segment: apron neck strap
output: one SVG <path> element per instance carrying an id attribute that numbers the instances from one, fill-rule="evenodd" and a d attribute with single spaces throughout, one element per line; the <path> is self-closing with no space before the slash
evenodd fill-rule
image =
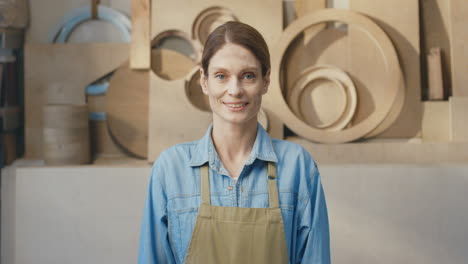
<path id="1" fill-rule="evenodd" d="M 270 208 L 279 208 L 278 188 L 276 179 L 277 177 L 277 173 L 276 164 L 272 162 L 268 162 L 267 165 L 268 182 L 269 200 Z M 200 167 L 201 185 L 201 195 L 202 203 L 209 205 L 211 204 L 210 199 L 209 167 L 208 164 L 205 164 Z"/>
<path id="2" fill-rule="evenodd" d="M 205 164 L 200 167 L 201 181 L 201 193 L 202 203 L 205 204 L 210 205 L 210 193 L 209 174 L 209 165 L 207 164 Z"/>
<path id="3" fill-rule="evenodd" d="M 279 208 L 279 203 L 278 190 L 276 178 L 277 178 L 277 173 L 276 164 L 272 162 L 268 162 L 267 168 L 268 178 L 268 182 L 269 200 L 270 208 Z"/>

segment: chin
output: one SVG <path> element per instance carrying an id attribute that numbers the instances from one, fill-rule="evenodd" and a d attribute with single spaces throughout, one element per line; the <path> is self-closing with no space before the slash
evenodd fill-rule
<path id="1" fill-rule="evenodd" d="M 246 125 L 251 123 L 252 122 L 257 122 L 257 120 L 256 116 L 218 116 L 220 120 L 222 120 L 223 123 L 228 123 L 234 125 Z"/>

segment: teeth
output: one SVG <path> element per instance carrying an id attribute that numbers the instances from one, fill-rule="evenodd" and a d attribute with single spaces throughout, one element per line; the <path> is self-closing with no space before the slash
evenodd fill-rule
<path id="1" fill-rule="evenodd" d="M 233 107 L 241 107 L 245 105 L 246 104 L 227 104 L 228 106 Z"/>

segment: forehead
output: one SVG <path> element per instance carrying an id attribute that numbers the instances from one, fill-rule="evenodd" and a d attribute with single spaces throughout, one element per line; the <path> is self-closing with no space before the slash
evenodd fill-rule
<path id="1" fill-rule="evenodd" d="M 261 69 L 261 65 L 257 58 L 253 54 L 250 50 L 240 45 L 231 43 L 226 43 L 223 47 L 216 52 L 211 59 L 209 64 L 209 68 L 213 69 L 220 68 L 231 70 L 237 70 L 245 68 L 256 68 Z"/>

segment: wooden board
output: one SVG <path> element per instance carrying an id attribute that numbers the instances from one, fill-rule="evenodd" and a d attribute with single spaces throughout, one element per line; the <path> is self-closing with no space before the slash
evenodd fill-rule
<path id="1" fill-rule="evenodd" d="M 441 51 L 441 55 L 442 71 L 444 87 L 444 92 L 447 96 L 450 96 L 452 83 L 451 78 L 451 58 L 450 35 L 450 0 L 425 0 L 420 1 L 421 41 L 421 54 L 428 54 L 431 48 L 440 47 Z M 427 61 L 425 57 L 422 57 L 421 63 L 422 86 L 423 90 L 422 94 L 424 99 L 428 99 L 428 93 L 427 89 L 428 85 L 428 72 L 423 69 L 427 69 Z"/>
<path id="2" fill-rule="evenodd" d="M 428 100 L 443 100 L 444 98 L 443 80 L 442 71 L 441 56 L 441 52 L 440 48 L 431 48 L 429 53 L 427 56 L 427 60 L 428 86 L 429 89 L 428 94 Z"/>
<path id="3" fill-rule="evenodd" d="M 451 141 L 456 142 L 468 142 L 468 97 L 463 97 L 455 96 L 449 98 L 450 110 L 450 137 Z"/>
<path id="4" fill-rule="evenodd" d="M 115 69 L 128 58 L 128 54 L 129 46 L 125 44 L 56 44 L 52 45 L 44 44 L 25 44 L 25 136 L 26 152 L 25 156 L 30 159 L 42 159 L 42 106 L 46 103 L 81 104 L 85 103 L 85 90 L 86 86 L 105 74 Z M 54 91 L 54 97 L 47 98 L 47 90 Z"/>
<path id="5" fill-rule="evenodd" d="M 402 138 L 413 137 L 417 135 L 421 128 L 422 110 L 421 99 L 419 29 L 419 9 L 418 0 L 375 1 L 369 0 L 350 0 L 350 9 L 363 13 L 372 18 L 389 35 L 393 42 L 398 53 L 405 80 L 406 97 L 400 115 L 398 110 L 388 117 L 395 120 L 395 124 L 387 123 L 392 126 L 378 137 L 389 138 Z M 375 61 L 373 57 L 379 58 L 380 55 L 373 55 L 371 50 L 367 50 L 367 46 L 361 46 L 360 49 L 366 50 L 367 54 L 365 57 L 352 56 L 355 52 L 351 49 L 351 67 L 359 67 L 364 75 L 366 71 L 371 72 L 375 67 Z M 349 32 L 350 38 L 362 39 L 362 33 L 354 31 L 351 27 Z M 373 79 L 374 75 L 367 73 L 365 77 L 375 82 L 380 82 L 381 79 Z"/>
<path id="6" fill-rule="evenodd" d="M 451 41 L 452 85 L 452 95 L 458 97 L 468 97 L 468 50 L 467 46 L 468 36 L 468 32 L 467 28 L 468 22 L 468 1 L 464 0 L 450 0 L 450 25 L 451 31 L 450 35 Z"/>
<path id="7" fill-rule="evenodd" d="M 151 0 L 132 0 L 132 31 L 131 33 L 132 39 L 130 51 L 130 68 L 135 69 L 149 69 L 151 57 L 150 58 L 151 44 L 151 31 L 150 27 L 151 23 Z"/>
<path id="8" fill-rule="evenodd" d="M 428 142 L 450 142 L 449 123 L 449 101 L 428 101 L 423 103 L 423 110 L 422 129 L 421 133 L 423 141 Z"/>

